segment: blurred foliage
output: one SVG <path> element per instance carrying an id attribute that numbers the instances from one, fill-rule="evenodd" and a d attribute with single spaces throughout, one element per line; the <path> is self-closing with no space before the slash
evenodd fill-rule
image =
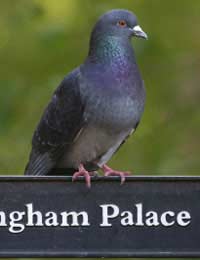
<path id="1" fill-rule="evenodd" d="M 0 110 L 0 160 L 1 174 L 22 174 L 29 154 L 32 134 L 45 106 L 49 100 L 54 90 L 65 75 L 75 67 L 82 63 L 87 54 L 89 37 L 92 27 L 99 16 L 106 11 L 115 8 L 122 8 L 134 11 L 137 15 L 141 26 L 149 34 L 149 41 L 133 40 L 138 62 L 146 85 L 147 93 L 147 102 L 144 116 L 138 130 L 114 157 L 111 162 L 112 166 L 123 169 L 129 169 L 138 174 L 199 174 L 200 164 L 200 144 L 199 140 L 200 124 L 199 98 L 200 94 L 199 82 L 200 54 L 200 41 L 199 26 L 200 0 L 176 0 L 172 1 L 149 0 L 27 0 L 1 0 L 0 5 Z"/>
<path id="2" fill-rule="evenodd" d="M 172 1 L 150 0 L 30 0 L 0 0 L 0 7 L 0 107 L 0 164 L 1 174 L 22 174 L 30 151 L 31 138 L 35 127 L 41 115 L 55 88 L 66 74 L 81 63 L 87 54 L 89 37 L 92 27 L 99 16 L 106 11 L 115 8 L 122 8 L 132 10 L 137 14 L 141 26 L 149 34 L 149 41 L 133 40 L 138 62 L 147 88 L 147 100 L 145 113 L 138 131 L 129 140 L 111 161 L 112 166 L 123 169 L 128 169 L 139 174 L 174 174 L 198 175 L 200 168 L 200 144 L 199 140 L 200 124 L 200 111 L 199 107 L 200 89 L 199 85 L 200 77 L 200 35 L 199 31 L 200 15 L 200 0 L 176 0 Z"/>

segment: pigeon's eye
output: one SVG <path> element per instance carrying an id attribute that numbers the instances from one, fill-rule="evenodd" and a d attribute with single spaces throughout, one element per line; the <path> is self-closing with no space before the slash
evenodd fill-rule
<path id="1" fill-rule="evenodd" d="M 121 27 L 126 27 L 127 25 L 126 21 L 125 20 L 122 20 L 118 21 L 117 25 Z"/>

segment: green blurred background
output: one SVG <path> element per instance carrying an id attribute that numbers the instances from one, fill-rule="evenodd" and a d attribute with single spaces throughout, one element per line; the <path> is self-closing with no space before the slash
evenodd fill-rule
<path id="1" fill-rule="evenodd" d="M 111 161 L 110 165 L 117 168 L 131 170 L 137 174 L 198 175 L 200 171 L 200 144 L 199 140 L 200 124 L 200 89 L 199 85 L 200 77 L 200 0 L 176 0 L 172 1 L 156 0 L 41 0 L 0 0 L 0 7 L 0 144 L 0 164 L 1 174 L 22 174 L 29 155 L 31 139 L 34 129 L 42 113 L 54 90 L 65 75 L 75 67 L 82 63 L 87 54 L 89 37 L 92 27 L 99 16 L 106 11 L 115 8 L 125 8 L 133 11 L 137 14 L 141 27 L 149 34 L 149 41 L 133 40 L 138 62 L 146 85 L 147 93 L 147 100 L 145 112 L 138 131 L 128 141 Z"/>
<path id="2" fill-rule="evenodd" d="M 1 174 L 22 174 L 28 158 L 32 134 L 45 106 L 49 100 L 54 90 L 66 74 L 81 63 L 87 55 L 89 36 L 94 23 L 101 14 L 113 8 L 125 8 L 133 11 L 137 14 L 140 25 L 149 34 L 149 41 L 133 40 L 138 62 L 146 85 L 147 93 L 147 100 L 145 112 L 138 130 L 114 157 L 110 163 L 113 167 L 130 170 L 137 174 L 173 174 L 195 175 L 199 174 L 200 164 L 200 144 L 199 140 L 200 124 L 200 112 L 199 107 L 200 89 L 199 85 L 200 75 L 200 35 L 199 31 L 200 17 L 200 0 L 177 0 L 171 1 L 149 0 L 31 0 L 0 0 L 0 145 L 0 164 Z"/>

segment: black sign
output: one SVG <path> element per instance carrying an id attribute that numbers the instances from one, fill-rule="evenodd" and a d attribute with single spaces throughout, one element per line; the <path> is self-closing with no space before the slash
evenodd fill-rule
<path id="1" fill-rule="evenodd" d="M 72 184 L 70 177 L 0 177 L 0 257 L 7 257 L 159 257 L 200 257 L 200 178 L 196 177 L 129 177 L 123 186 L 117 177 L 103 178 L 93 178 L 91 190 L 87 188 L 83 179 Z"/>

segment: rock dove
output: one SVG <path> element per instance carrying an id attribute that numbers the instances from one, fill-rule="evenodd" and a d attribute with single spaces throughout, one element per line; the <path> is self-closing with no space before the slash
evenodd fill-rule
<path id="1" fill-rule="evenodd" d="M 113 170 L 106 165 L 107 162 L 137 127 L 139 123 L 144 109 L 145 99 L 145 92 L 144 85 L 135 58 L 134 52 L 131 43 L 132 36 L 147 39 L 147 35 L 138 24 L 136 16 L 132 12 L 125 10 L 111 10 L 100 17 L 93 29 L 91 35 L 88 55 L 83 64 L 78 67 L 67 75 L 55 91 L 51 100 L 44 112 L 42 117 L 34 133 L 32 141 L 32 149 L 29 161 L 25 170 L 25 175 L 50 175 L 53 169 L 63 169 L 67 172 L 72 168 L 73 180 L 77 179 L 80 176 L 84 176 L 88 187 L 91 185 L 91 176 L 96 170 L 100 169 L 104 172 L 105 176 L 113 175 L 117 175 L 121 177 L 121 183 L 123 183 L 128 173 L 120 171 Z"/>

